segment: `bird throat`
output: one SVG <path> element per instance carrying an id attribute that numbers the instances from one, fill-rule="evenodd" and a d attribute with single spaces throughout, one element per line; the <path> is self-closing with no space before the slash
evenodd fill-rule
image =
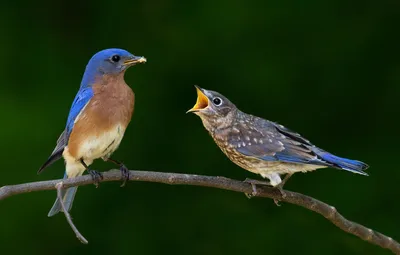
<path id="1" fill-rule="evenodd" d="M 234 114 L 236 113 L 232 111 L 225 116 L 212 116 L 202 115 L 204 114 L 199 115 L 206 130 L 212 134 L 219 131 L 220 130 L 224 130 L 230 127 L 234 119 Z"/>

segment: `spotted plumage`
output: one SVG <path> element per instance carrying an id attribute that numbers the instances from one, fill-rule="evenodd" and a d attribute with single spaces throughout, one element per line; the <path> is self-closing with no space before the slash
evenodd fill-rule
<path id="1" fill-rule="evenodd" d="M 203 124 L 219 147 L 232 162 L 249 171 L 260 175 L 265 178 L 269 179 L 272 186 L 280 185 L 282 181 L 279 175 L 286 174 L 290 175 L 296 172 L 306 172 L 321 168 L 329 167 L 346 170 L 357 174 L 368 175 L 363 171 L 369 167 L 363 162 L 338 157 L 317 147 L 297 133 L 290 130 L 279 124 L 242 112 L 224 96 L 217 92 L 203 89 L 196 87 L 198 94 L 197 104 L 188 112 L 193 112 L 201 118 Z"/>

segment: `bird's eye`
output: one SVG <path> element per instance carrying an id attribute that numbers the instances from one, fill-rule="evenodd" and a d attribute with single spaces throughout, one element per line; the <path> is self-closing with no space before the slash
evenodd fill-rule
<path id="1" fill-rule="evenodd" d="M 119 62 L 120 58 L 120 56 L 118 55 L 113 55 L 111 58 L 112 62 L 116 62 L 114 63 Z"/>
<path id="2" fill-rule="evenodd" d="M 217 97 L 215 97 L 214 99 L 213 97 L 213 102 L 216 106 L 220 106 L 222 103 L 222 102 L 221 98 Z"/>

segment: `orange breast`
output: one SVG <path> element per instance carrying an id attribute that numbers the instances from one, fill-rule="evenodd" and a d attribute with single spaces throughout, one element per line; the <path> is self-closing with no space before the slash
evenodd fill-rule
<path id="1" fill-rule="evenodd" d="M 132 90 L 125 82 L 122 74 L 116 75 L 105 75 L 98 79 L 93 87 L 94 95 L 82 112 L 77 118 L 73 129 L 70 136 L 68 144 L 69 152 L 74 158 L 78 159 L 82 156 L 79 155 L 79 148 L 82 142 L 89 136 L 100 136 L 105 132 L 109 131 L 119 124 L 125 130 L 130 121 L 134 110 L 134 94 Z"/>

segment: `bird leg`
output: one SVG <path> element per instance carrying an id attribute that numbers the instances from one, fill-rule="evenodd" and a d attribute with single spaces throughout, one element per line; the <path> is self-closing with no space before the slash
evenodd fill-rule
<path id="1" fill-rule="evenodd" d="M 245 193 L 245 194 L 249 199 L 255 196 L 257 196 L 258 193 L 256 185 L 271 186 L 273 186 L 269 183 L 271 182 L 256 180 L 247 178 L 243 181 L 250 184 L 251 184 L 252 188 L 252 192 L 251 194 Z"/>
<path id="2" fill-rule="evenodd" d="M 256 185 L 272 186 L 270 182 L 257 180 L 246 178 L 244 182 L 251 184 L 252 188 L 252 193 L 250 194 L 245 193 L 245 194 L 249 199 L 255 196 L 257 196 L 258 193 Z M 282 182 L 275 186 L 273 187 L 277 189 L 278 189 L 283 199 L 284 198 L 286 197 L 286 194 L 284 190 L 283 191 L 283 187 L 288 180 L 293 174 L 289 173 L 288 173 L 282 181 Z M 274 203 L 278 206 L 280 206 L 279 201 L 278 199 L 274 199 Z"/>
<path id="3" fill-rule="evenodd" d="M 99 183 L 103 178 L 102 174 L 99 172 L 98 171 L 89 169 L 89 168 L 86 164 L 83 159 L 80 159 L 80 162 L 85 168 L 91 176 L 94 181 L 94 186 L 95 184 L 96 188 L 98 187 Z"/>
<path id="4" fill-rule="evenodd" d="M 291 173 L 287 173 L 289 174 L 286 174 L 284 178 L 281 183 L 280 183 L 274 188 L 278 189 L 282 197 L 282 198 L 286 198 L 286 193 L 283 189 L 283 187 L 288 180 L 293 174 Z M 278 206 L 280 206 L 279 202 L 281 202 L 277 199 L 274 199 L 274 203 Z"/>
<path id="5" fill-rule="evenodd" d="M 129 170 L 122 162 L 109 158 L 105 158 L 104 160 L 108 162 L 111 162 L 119 166 L 120 168 L 121 173 L 123 182 L 121 186 L 122 187 L 124 187 L 126 183 L 129 179 L 130 177 Z"/>
<path id="6" fill-rule="evenodd" d="M 287 173 L 289 174 L 286 174 L 284 178 L 281 183 L 280 183 L 276 186 L 274 187 L 278 189 L 282 196 L 282 198 L 285 198 L 286 196 L 286 194 L 284 190 L 283 191 L 283 187 L 288 180 L 293 174 L 291 173 Z"/>

